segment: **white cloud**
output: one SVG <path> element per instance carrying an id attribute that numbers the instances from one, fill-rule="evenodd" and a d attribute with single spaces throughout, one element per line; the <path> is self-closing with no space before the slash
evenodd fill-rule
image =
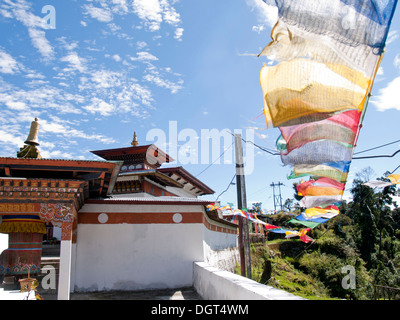
<path id="1" fill-rule="evenodd" d="M 99 98 L 93 98 L 90 105 L 84 107 L 84 109 L 88 111 L 93 114 L 99 113 L 100 115 L 105 116 L 109 116 L 115 111 L 115 107 Z"/>
<path id="2" fill-rule="evenodd" d="M 72 128 L 61 119 L 54 118 L 52 122 L 44 119 L 39 119 L 40 129 L 40 133 L 43 133 L 45 136 L 47 132 L 48 133 L 61 135 L 68 139 L 72 138 L 78 138 L 90 140 L 95 140 L 100 142 L 109 144 L 115 142 L 115 140 L 107 137 L 103 135 L 93 134 L 88 134 L 78 129 Z"/>
<path id="3" fill-rule="evenodd" d="M 253 8 L 257 13 L 258 18 L 259 22 L 260 23 L 268 25 L 270 27 L 274 26 L 278 18 L 278 11 L 276 7 L 267 5 L 263 0 L 246 0 L 247 5 Z M 254 26 L 253 29 L 255 31 L 259 31 L 260 25 L 258 25 L 258 28 L 254 29 Z"/>
<path id="4" fill-rule="evenodd" d="M 134 12 L 140 19 L 144 21 L 146 26 L 148 27 L 150 31 L 156 31 L 160 29 L 160 25 L 162 21 L 162 17 L 160 4 L 158 0 L 134 0 L 132 4 Z"/>
<path id="5" fill-rule="evenodd" d="M 3 105 L 9 109 L 14 110 L 23 111 L 40 114 L 43 111 L 47 112 L 74 113 L 80 113 L 81 111 L 75 105 L 76 101 L 79 101 L 79 95 L 74 95 L 72 100 L 63 89 L 57 88 L 50 85 L 42 85 L 36 88 L 30 89 L 24 89 L 16 87 L 0 81 L 0 106 Z M 4 107 L 0 108 L 4 111 Z"/>
<path id="6" fill-rule="evenodd" d="M 44 58 L 49 59 L 53 59 L 54 51 L 53 53 L 53 48 L 50 44 L 50 43 L 45 36 L 45 32 L 43 30 L 39 30 L 35 28 L 29 28 L 28 31 L 30 37 L 33 45 L 40 53 Z"/>
<path id="7" fill-rule="evenodd" d="M 175 26 L 177 26 L 181 21 L 180 15 L 176 11 L 174 7 L 170 4 L 168 0 L 134 0 L 132 4 L 133 11 L 143 22 L 145 27 L 147 27 L 149 31 L 156 31 L 160 29 L 162 22 Z M 183 31 L 184 30 L 175 30 L 175 36 Z M 181 38 L 175 37 L 179 40 Z"/>
<path id="8" fill-rule="evenodd" d="M 263 24 L 259 24 L 261 25 L 254 26 L 252 27 L 252 31 L 254 31 L 258 33 L 259 33 L 265 30 L 265 25 Z"/>
<path id="9" fill-rule="evenodd" d="M 19 71 L 19 67 L 17 62 L 12 56 L 5 52 L 0 50 L 0 72 L 8 74 L 13 74 Z"/>
<path id="10" fill-rule="evenodd" d="M 173 7 L 170 6 L 167 0 L 161 0 L 160 3 L 162 10 L 164 21 L 172 25 L 176 25 L 180 23 L 180 16 Z"/>
<path id="11" fill-rule="evenodd" d="M 103 8 L 95 7 L 92 5 L 84 5 L 83 8 L 84 8 L 86 12 L 85 13 L 89 15 L 93 18 L 101 22 L 109 22 L 113 20 L 113 16 L 111 12 L 110 11 Z"/>
<path id="12" fill-rule="evenodd" d="M 400 77 L 397 77 L 389 83 L 386 87 L 379 90 L 378 95 L 372 98 L 371 101 L 377 108 L 380 111 L 384 111 L 390 109 L 396 109 L 400 111 L 400 101 L 398 98 L 398 93 L 400 86 Z"/>
<path id="13" fill-rule="evenodd" d="M 138 41 L 136 44 L 138 49 L 140 50 L 146 47 L 147 45 L 147 43 L 143 41 Z"/>
<path id="14" fill-rule="evenodd" d="M 397 54 L 394 59 L 393 63 L 395 67 L 400 69 L 400 54 Z"/>
<path id="15" fill-rule="evenodd" d="M 17 146 L 22 147 L 24 142 L 23 138 L 19 137 L 9 133 L 7 130 L 0 129 L 0 142 L 7 143 Z"/>
<path id="16" fill-rule="evenodd" d="M 179 90 L 183 88 L 183 80 L 180 80 L 176 83 L 173 82 L 169 80 L 165 79 L 162 78 L 157 71 L 152 71 L 151 73 L 144 75 L 143 79 L 149 82 L 154 84 L 159 87 L 165 88 L 170 90 L 172 94 L 176 94 Z"/>
<path id="17" fill-rule="evenodd" d="M 129 8 L 128 1 L 126 0 L 112 0 L 112 11 L 119 14 L 125 14 L 129 12 Z"/>
<path id="18" fill-rule="evenodd" d="M 46 37 L 45 33 L 42 29 L 48 29 L 48 27 L 44 20 L 39 16 L 34 15 L 31 11 L 31 4 L 23 0 L 17 0 L 14 2 L 8 1 L 4 1 L 0 6 L 0 13 L 3 17 L 8 18 L 14 18 L 23 24 L 27 29 L 33 45 L 45 59 L 52 59 L 54 54 L 53 49 Z"/>
<path id="19" fill-rule="evenodd" d="M 121 61 L 121 57 L 117 54 L 114 54 L 112 57 L 113 60 L 117 62 Z"/>
<path id="20" fill-rule="evenodd" d="M 84 58 L 79 57 L 77 53 L 76 52 L 72 52 L 67 55 L 61 58 L 60 61 L 65 62 L 66 62 L 69 64 L 70 68 L 65 68 L 64 71 L 71 71 L 76 70 L 80 72 L 85 72 L 86 70 L 86 66 L 84 65 L 86 61 Z"/>
<path id="21" fill-rule="evenodd" d="M 137 56 L 135 57 L 134 57 L 129 58 L 133 61 L 154 61 L 158 60 L 158 58 L 150 53 L 146 51 L 140 51 L 142 52 L 137 52 Z"/>
<path id="22" fill-rule="evenodd" d="M 386 45 L 387 45 L 395 41 L 399 36 L 398 31 L 396 30 L 391 30 L 390 32 L 389 30 L 388 36 L 386 41 Z"/>
<path id="23" fill-rule="evenodd" d="M 179 41 L 183 40 L 181 39 L 183 34 L 184 29 L 182 28 L 176 28 L 174 38 L 178 40 Z"/>
<path id="24" fill-rule="evenodd" d="M 101 89 L 107 88 L 116 87 L 121 85 L 121 82 L 120 78 L 124 75 L 122 75 L 118 72 L 116 72 L 108 70 L 102 69 L 104 70 L 99 70 L 92 73 L 91 82 L 92 80 L 92 82 L 88 89 L 93 89 L 92 85 L 94 84 L 95 86 L 94 88 L 103 88 Z"/>

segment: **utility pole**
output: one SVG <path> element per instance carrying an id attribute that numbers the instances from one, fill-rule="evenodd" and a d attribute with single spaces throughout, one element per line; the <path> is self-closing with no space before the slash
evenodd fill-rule
<path id="1" fill-rule="evenodd" d="M 276 185 L 273 181 L 272 184 L 269 186 L 273 187 L 273 191 L 274 207 L 275 212 L 278 205 L 278 203 L 282 212 L 283 210 L 282 199 L 280 186 L 284 184 L 280 183 L 282 182 L 278 182 Z M 277 187 L 278 189 L 278 194 L 275 193 L 275 188 Z"/>
<path id="2" fill-rule="evenodd" d="M 239 216 L 239 250 L 240 254 L 241 274 L 243 276 L 247 276 L 247 278 L 252 279 L 251 262 L 250 247 L 249 230 L 249 226 L 248 219 L 243 217 Z M 242 139 L 241 134 L 234 134 L 235 144 L 236 173 L 237 196 L 238 206 L 239 211 L 244 208 L 247 209 L 247 204 L 245 183 L 244 168 L 243 156 Z"/>

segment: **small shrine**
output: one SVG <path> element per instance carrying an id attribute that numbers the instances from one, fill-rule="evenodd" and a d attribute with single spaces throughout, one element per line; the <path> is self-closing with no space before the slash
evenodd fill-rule
<path id="1" fill-rule="evenodd" d="M 24 146 L 17 153 L 17 158 L 0 157 L 0 233 L 8 234 L 8 248 L 0 253 L 0 278 L 11 277 L 16 281 L 24 278 L 29 274 L 33 276 L 40 274 L 43 236 L 47 233 L 46 225 L 56 226 L 61 229 L 61 249 L 60 256 L 66 255 L 64 262 L 60 267 L 60 272 L 66 272 L 65 268 L 69 269 L 71 260 L 68 254 L 69 246 L 76 241 L 77 213 L 89 197 L 105 197 L 114 186 L 121 162 L 89 161 L 45 159 L 41 158 L 38 148 L 39 144 L 38 140 L 39 124 L 37 117 L 31 124 L 30 132 Z"/>
<path id="2" fill-rule="evenodd" d="M 122 167 L 111 195 L 127 195 L 139 197 L 182 196 L 191 198 L 214 193 L 215 192 L 188 172 L 182 167 L 169 167 L 161 168 L 162 164 L 174 161 L 170 156 L 153 144 L 147 145 L 139 145 L 135 131 L 131 147 L 92 151 L 90 151 L 96 155 L 108 161 L 123 161 Z"/>

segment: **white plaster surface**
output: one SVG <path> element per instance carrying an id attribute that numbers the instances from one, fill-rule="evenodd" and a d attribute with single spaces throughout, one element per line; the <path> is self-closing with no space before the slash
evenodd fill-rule
<path id="1" fill-rule="evenodd" d="M 6 234 L 0 233 L 0 254 L 5 250 L 8 248 L 8 234 Z"/>
<path id="2" fill-rule="evenodd" d="M 79 224 L 77 231 L 76 260 L 75 264 L 74 285 L 75 291 L 124 290 L 136 290 L 185 287 L 193 284 L 193 261 L 203 260 L 202 239 L 202 224 L 174 224 Z"/>
<path id="3" fill-rule="evenodd" d="M 212 231 L 203 226 L 204 237 L 203 244 L 204 257 L 204 261 L 210 265 L 218 268 L 224 270 L 228 271 L 233 272 L 237 262 L 239 261 L 239 253 L 237 245 L 237 235 L 220 232 Z"/>
<path id="4" fill-rule="evenodd" d="M 252 280 L 211 266 L 204 262 L 194 262 L 194 281 L 193 285 L 198 294 L 205 300 L 306 300 L 306 299 L 299 297 L 285 291 L 261 284 Z"/>

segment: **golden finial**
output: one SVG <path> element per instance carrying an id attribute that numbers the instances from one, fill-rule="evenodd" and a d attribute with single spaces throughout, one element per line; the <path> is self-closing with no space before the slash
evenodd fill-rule
<path id="1" fill-rule="evenodd" d="M 17 152 L 17 157 L 20 158 L 35 158 L 40 159 L 41 157 L 40 153 L 37 147 L 39 144 L 38 139 L 39 127 L 38 118 L 35 118 L 31 123 L 31 125 L 29 133 L 27 138 L 24 143 L 26 144 Z"/>
<path id="2" fill-rule="evenodd" d="M 137 146 L 139 144 L 137 140 L 137 136 L 135 131 L 134 133 L 133 140 L 131 143 L 132 146 Z"/>
<path id="3" fill-rule="evenodd" d="M 39 145 L 38 139 L 39 127 L 38 118 L 35 118 L 31 123 L 30 131 L 28 136 L 25 142 L 23 142 L 29 145 L 35 145 L 35 146 Z"/>

